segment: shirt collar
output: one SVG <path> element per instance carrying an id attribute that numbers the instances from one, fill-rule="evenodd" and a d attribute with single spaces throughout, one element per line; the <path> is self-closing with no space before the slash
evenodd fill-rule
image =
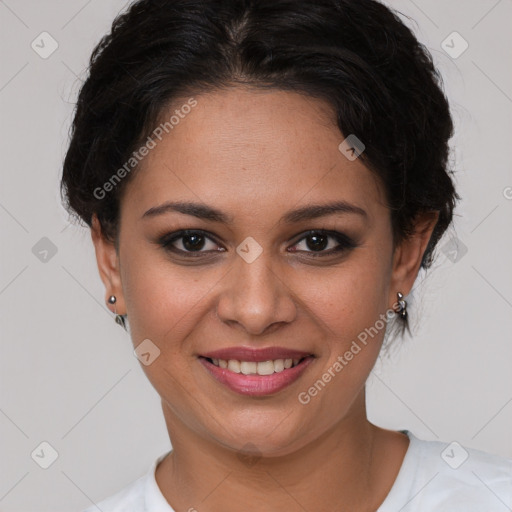
<path id="1" fill-rule="evenodd" d="M 158 465 L 172 450 L 170 450 L 157 458 L 151 466 L 147 474 L 144 491 L 145 507 L 143 512 L 174 512 L 174 511 L 163 495 L 156 481 L 155 472 Z"/>

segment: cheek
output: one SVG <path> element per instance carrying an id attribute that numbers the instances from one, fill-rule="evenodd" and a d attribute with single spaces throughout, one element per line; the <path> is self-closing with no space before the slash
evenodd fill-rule
<path id="1" fill-rule="evenodd" d="M 324 350 L 317 369 L 302 389 L 296 401 L 307 410 L 302 413 L 320 429 L 326 429 L 334 423 L 349 415 L 354 402 L 360 394 L 379 354 L 387 323 L 381 319 L 381 314 L 385 319 L 386 307 L 386 282 L 382 275 L 383 269 L 377 266 L 369 267 L 363 264 L 361 268 L 357 265 L 348 266 L 333 275 L 333 279 L 323 283 L 322 289 L 312 283 L 308 285 L 310 303 L 315 318 L 321 321 L 320 327 L 325 338 L 323 345 Z M 305 420 L 302 433 L 306 438 L 313 425 Z"/>
<path id="2" fill-rule="evenodd" d="M 340 395 L 333 389 L 338 388 L 345 397 L 355 396 L 354 392 L 363 385 L 377 358 L 386 329 L 386 320 L 388 285 L 388 277 L 386 267 L 370 254 L 366 253 L 359 258 L 354 258 L 333 272 L 329 279 L 315 280 L 304 280 L 303 288 L 312 319 L 318 323 L 318 328 L 325 337 L 322 341 L 322 354 L 323 362 L 316 379 L 321 378 L 327 372 L 325 379 L 330 382 L 336 400 L 340 400 Z"/>
<path id="3" fill-rule="evenodd" d="M 369 254 L 365 254 L 361 251 L 359 258 L 355 257 L 340 266 L 322 274 L 306 273 L 301 277 L 301 294 L 305 299 L 305 305 L 310 311 L 312 319 L 319 321 L 319 326 L 331 340 L 332 349 L 339 345 L 341 349 L 346 342 L 357 337 L 360 333 L 374 325 L 387 308 L 387 301 L 389 276 L 384 265 Z"/>
<path id="4" fill-rule="evenodd" d="M 150 365 L 140 365 L 148 379 L 160 395 L 183 411 L 193 410 L 194 379 L 192 370 L 197 358 L 191 354 L 190 335 L 202 319 L 209 313 L 208 304 L 216 283 L 222 278 L 223 271 L 212 267 L 207 271 L 201 271 L 193 267 L 179 267 L 150 251 L 141 250 L 132 255 L 123 262 L 122 271 L 123 290 L 129 319 L 132 342 L 135 347 L 148 338 L 160 351 L 158 356 Z"/>
<path id="5" fill-rule="evenodd" d="M 133 340 L 148 338 L 158 340 L 167 347 L 186 335 L 198 314 L 202 314 L 209 295 L 223 275 L 222 269 L 212 267 L 207 271 L 194 267 L 180 267 L 141 250 L 137 255 L 129 258 L 123 268 L 123 287 Z"/>

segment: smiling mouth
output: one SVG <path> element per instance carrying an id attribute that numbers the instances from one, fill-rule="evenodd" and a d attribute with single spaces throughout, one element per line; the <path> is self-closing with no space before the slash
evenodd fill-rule
<path id="1" fill-rule="evenodd" d="M 300 355 L 303 357 L 270 359 L 261 360 L 262 352 L 253 358 L 261 359 L 257 361 L 249 361 L 241 359 L 225 359 L 202 356 L 197 357 L 200 363 L 215 380 L 235 393 L 252 397 L 267 397 L 275 394 L 288 387 L 300 378 L 315 359 L 313 355 Z"/>
<path id="2" fill-rule="evenodd" d="M 254 361 L 244 361 L 233 359 L 203 358 L 217 367 L 225 369 L 237 374 L 267 376 L 275 373 L 279 373 L 297 366 L 305 359 L 310 356 L 299 358 L 293 358 L 269 360 L 256 362 Z"/>

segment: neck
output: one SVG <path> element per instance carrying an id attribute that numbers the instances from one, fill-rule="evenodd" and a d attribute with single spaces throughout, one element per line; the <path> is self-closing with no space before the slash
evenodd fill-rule
<path id="1" fill-rule="evenodd" d="M 377 509 L 392 485 L 406 450 L 402 440 L 402 454 L 391 466 L 391 472 L 383 472 L 384 462 L 389 463 L 391 451 L 385 447 L 383 432 L 387 432 L 372 425 L 366 418 L 364 396 L 363 392 L 354 405 L 350 414 L 328 431 L 311 443 L 285 456 L 273 457 L 242 455 L 187 429 L 164 405 L 164 413 L 168 429 L 172 434 L 173 451 L 158 467 L 156 473 L 157 482 L 164 496 L 177 511 L 197 510 L 203 512 L 241 510 L 261 511 L 278 510 L 296 511 L 329 510 L 373 511 Z"/>

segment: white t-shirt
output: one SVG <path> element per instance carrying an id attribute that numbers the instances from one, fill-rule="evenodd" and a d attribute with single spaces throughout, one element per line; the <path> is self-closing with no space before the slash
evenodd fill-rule
<path id="1" fill-rule="evenodd" d="M 420 440 L 407 430 L 402 430 L 411 440 L 398 475 L 388 495 L 376 512 L 512 512 L 512 459 L 489 454 L 475 449 L 465 448 L 456 442 L 450 443 Z M 155 478 L 155 470 L 158 464 L 167 454 L 166 452 L 155 460 L 146 474 L 116 494 L 89 508 L 83 512 L 97 512 L 98 508 L 104 512 L 174 512 L 160 491 Z"/>

